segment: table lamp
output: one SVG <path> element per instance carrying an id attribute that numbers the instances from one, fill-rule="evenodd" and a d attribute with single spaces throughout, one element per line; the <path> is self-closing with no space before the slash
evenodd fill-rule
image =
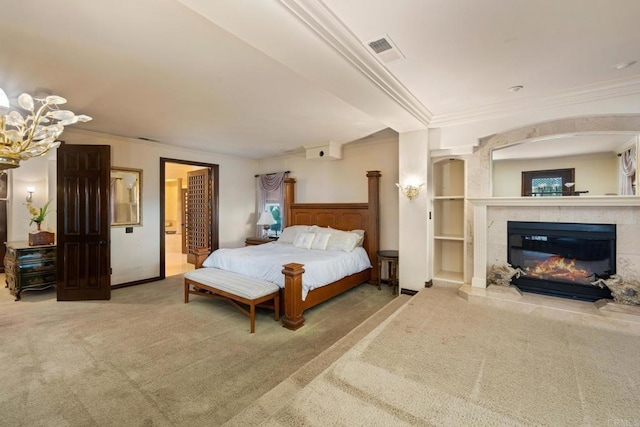
<path id="1" fill-rule="evenodd" d="M 269 231 L 270 226 L 276 224 L 277 222 L 274 218 L 272 213 L 270 213 L 272 212 L 268 210 L 262 212 L 259 219 L 257 223 L 257 225 L 262 225 L 264 230 L 263 235 L 263 237 L 267 237 L 268 229 Z"/>

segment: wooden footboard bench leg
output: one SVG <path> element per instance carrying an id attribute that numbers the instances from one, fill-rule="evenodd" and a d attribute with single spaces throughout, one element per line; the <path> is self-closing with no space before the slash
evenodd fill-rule
<path id="1" fill-rule="evenodd" d="M 186 278 L 184 282 L 184 303 L 188 303 L 189 301 L 189 283 Z"/>
<path id="2" fill-rule="evenodd" d="M 285 310 L 285 316 L 282 321 L 284 327 L 292 330 L 296 330 L 303 326 L 305 320 L 303 316 L 302 299 L 302 274 L 304 273 L 303 264 L 292 263 L 284 265 L 282 272 L 284 274 L 285 286 L 284 292 Z"/>
<path id="3" fill-rule="evenodd" d="M 276 321 L 279 321 L 280 319 L 280 296 L 279 291 L 277 294 L 276 292 L 274 299 L 273 298 L 274 304 L 274 316 Z"/>
<path id="4" fill-rule="evenodd" d="M 250 305 L 250 333 L 254 333 L 255 331 L 255 304 L 253 303 L 251 304 Z"/>

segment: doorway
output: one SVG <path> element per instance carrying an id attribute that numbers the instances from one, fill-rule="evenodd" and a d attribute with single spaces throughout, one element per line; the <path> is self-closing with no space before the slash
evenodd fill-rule
<path id="1" fill-rule="evenodd" d="M 218 165 L 174 159 L 160 158 L 160 203 L 161 209 L 160 234 L 160 250 L 161 278 L 182 274 L 194 268 L 193 259 L 189 251 L 195 247 L 207 246 L 212 251 L 218 248 Z"/>

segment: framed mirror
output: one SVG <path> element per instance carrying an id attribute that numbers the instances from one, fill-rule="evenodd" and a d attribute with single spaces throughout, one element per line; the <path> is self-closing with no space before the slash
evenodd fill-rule
<path id="1" fill-rule="evenodd" d="M 631 132 L 592 132 L 577 134 L 562 134 L 545 137 L 534 138 L 491 150 L 491 180 L 493 197 L 548 196 L 562 196 L 571 195 L 598 196 L 637 195 L 636 188 L 638 177 L 635 171 L 625 179 L 629 181 L 628 190 L 621 193 L 620 175 L 624 172 L 620 162 L 621 156 L 633 155 L 635 165 L 638 159 L 638 134 Z M 537 189 L 527 187 L 525 180 L 528 173 L 547 172 L 561 169 L 573 169 L 575 176 L 562 181 L 562 185 L 555 182 L 547 182 L 544 177 L 539 179 Z M 553 192 L 554 185 L 558 188 Z"/>
<path id="2" fill-rule="evenodd" d="M 126 168 L 115 167 L 111 168 L 110 183 L 110 210 L 111 226 L 122 226 L 141 225 L 141 208 L 142 174 L 142 170 Z"/>

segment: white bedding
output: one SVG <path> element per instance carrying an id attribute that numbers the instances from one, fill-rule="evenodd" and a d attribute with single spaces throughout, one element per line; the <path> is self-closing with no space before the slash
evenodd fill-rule
<path id="1" fill-rule="evenodd" d="M 214 267 L 271 282 L 283 289 L 284 285 L 283 265 L 290 263 L 304 264 L 303 285 L 303 301 L 309 291 L 333 282 L 371 267 L 370 261 L 365 250 L 361 247 L 357 247 L 352 252 L 321 250 L 312 250 L 297 248 L 290 244 L 273 242 L 266 244 L 233 249 L 219 249 L 213 252 L 203 263 L 203 267 Z"/>

